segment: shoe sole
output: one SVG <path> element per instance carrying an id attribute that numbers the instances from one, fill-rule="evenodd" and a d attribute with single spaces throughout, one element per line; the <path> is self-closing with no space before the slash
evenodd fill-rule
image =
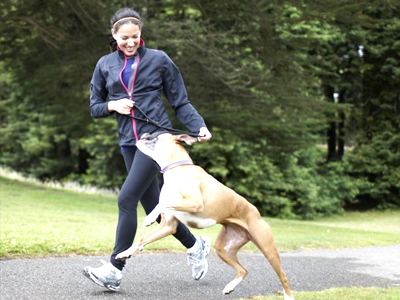
<path id="1" fill-rule="evenodd" d="M 206 258 L 205 259 L 205 267 L 203 272 L 201 276 L 200 277 L 200 278 L 194 280 L 198 281 L 204 278 L 208 271 L 208 262 Z"/>
<path id="2" fill-rule="evenodd" d="M 205 268 L 200 278 L 194 280 L 200 280 L 204 278 L 208 271 L 208 262 L 206 258 L 209 255 L 211 246 L 211 240 L 209 237 L 205 236 L 206 237 L 200 237 L 201 241 L 204 246 L 204 250 L 205 254 L 204 256 L 205 264 Z"/>
<path id="3" fill-rule="evenodd" d="M 104 283 L 102 282 L 89 271 L 91 270 L 85 269 L 84 268 L 83 273 L 88 279 L 89 279 L 98 285 L 107 289 L 115 292 L 119 290 L 119 287 L 117 287 L 109 283 Z"/>

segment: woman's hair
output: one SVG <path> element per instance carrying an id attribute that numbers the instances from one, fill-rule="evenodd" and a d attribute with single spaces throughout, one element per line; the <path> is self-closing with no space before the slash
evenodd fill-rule
<path id="1" fill-rule="evenodd" d="M 115 31 L 113 32 L 117 32 L 121 25 L 132 23 L 138 25 L 140 30 L 141 31 L 143 27 L 143 23 L 140 16 L 138 12 L 131 8 L 123 8 L 119 10 L 118 10 L 110 20 L 111 28 Z M 117 43 L 115 39 L 111 35 L 110 40 L 110 48 L 111 52 L 113 52 L 117 50 Z"/>

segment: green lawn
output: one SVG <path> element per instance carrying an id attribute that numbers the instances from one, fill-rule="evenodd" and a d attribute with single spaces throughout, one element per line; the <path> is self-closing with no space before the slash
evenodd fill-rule
<path id="1" fill-rule="evenodd" d="M 386 289 L 371 287 L 373 288 L 334 288 L 318 292 L 294 292 L 294 296 L 296 300 L 396 300 L 400 299 L 400 288 L 390 288 Z M 252 297 L 253 300 L 282 300 L 284 296 L 276 296 L 264 297 L 260 296 L 258 297 Z"/>
<path id="2" fill-rule="evenodd" d="M 1 238 L 0 259 L 19 257 L 42 257 L 50 255 L 85 255 L 108 254 L 113 250 L 117 218 L 117 208 L 116 197 L 93 195 L 44 187 L 40 185 L 7 179 L 0 177 L 0 220 Z M 291 251 L 301 249 L 361 247 L 376 245 L 382 246 L 400 243 L 400 215 L 399 211 L 383 212 L 351 213 L 341 216 L 310 221 L 302 221 L 284 220 L 273 218 L 265 218 L 271 226 L 274 232 L 276 244 L 281 251 Z M 172 237 L 168 237 L 160 241 L 147 246 L 145 250 L 156 250 L 185 251 L 182 245 Z M 191 230 L 196 235 L 209 235 L 213 241 L 217 237 L 220 225 L 202 230 Z M 138 236 L 150 230 L 141 226 L 144 215 L 143 209 L 139 208 L 139 222 Z M 250 243 L 243 248 L 247 251 L 259 251 Z"/>

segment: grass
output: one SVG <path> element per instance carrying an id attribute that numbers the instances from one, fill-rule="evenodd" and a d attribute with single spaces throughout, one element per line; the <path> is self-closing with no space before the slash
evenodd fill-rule
<path id="1" fill-rule="evenodd" d="M 45 187 L 36 184 L 7 179 L 0 177 L 0 224 L 1 236 L 0 259 L 22 257 L 41 257 L 55 255 L 92 255 L 109 254 L 113 249 L 118 211 L 115 196 L 90 195 L 83 193 Z M 283 220 L 274 218 L 265 218 L 273 229 L 276 243 L 280 251 L 288 251 L 322 248 L 366 247 L 376 245 L 382 246 L 400 243 L 400 215 L 398 211 L 386 212 L 348 213 L 346 215 L 310 221 Z M 152 250 L 185 251 L 182 245 L 172 237 L 168 237 L 145 247 L 146 250 Z M 218 236 L 220 225 L 202 230 L 191 230 L 196 235 L 208 235 L 213 241 Z M 144 212 L 140 206 L 138 212 L 139 220 L 138 237 L 151 229 L 140 226 L 144 216 Z M 251 242 L 244 247 L 244 251 L 258 251 Z"/>
<path id="2" fill-rule="evenodd" d="M 387 289 L 371 287 L 371 288 L 354 288 L 332 288 L 327 290 L 316 292 L 295 292 L 293 293 L 296 300 L 378 300 L 396 300 L 400 299 L 400 288 L 389 288 Z M 266 297 L 260 296 L 256 297 L 252 297 L 253 300 L 282 300 L 283 297 L 281 296 L 272 296 Z"/>

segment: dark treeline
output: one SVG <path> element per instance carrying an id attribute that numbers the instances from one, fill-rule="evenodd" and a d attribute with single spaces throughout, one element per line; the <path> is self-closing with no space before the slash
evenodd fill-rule
<path id="1" fill-rule="evenodd" d="M 139 11 L 145 22 L 142 37 L 149 48 L 163 49 L 174 60 L 182 72 L 191 101 L 204 117 L 214 137 L 210 142 L 195 145 L 189 149 L 194 160 L 217 178 L 250 200 L 266 215 L 295 218 L 309 218 L 340 213 L 345 209 L 387 209 L 400 207 L 400 4 L 398 0 L 364 0 L 291 1 L 261 0 L 256 1 L 220 0 L 188 1 L 184 0 L 111 1 L 96 0 L 4 0 L 0 4 L 0 165 L 46 180 L 70 180 L 112 189 L 121 185 L 126 173 L 119 150 L 115 117 L 93 120 L 88 113 L 90 79 L 97 60 L 109 52 L 110 17 L 119 8 L 129 6 Z M 174 127 L 183 129 L 180 124 L 174 122 Z"/>

